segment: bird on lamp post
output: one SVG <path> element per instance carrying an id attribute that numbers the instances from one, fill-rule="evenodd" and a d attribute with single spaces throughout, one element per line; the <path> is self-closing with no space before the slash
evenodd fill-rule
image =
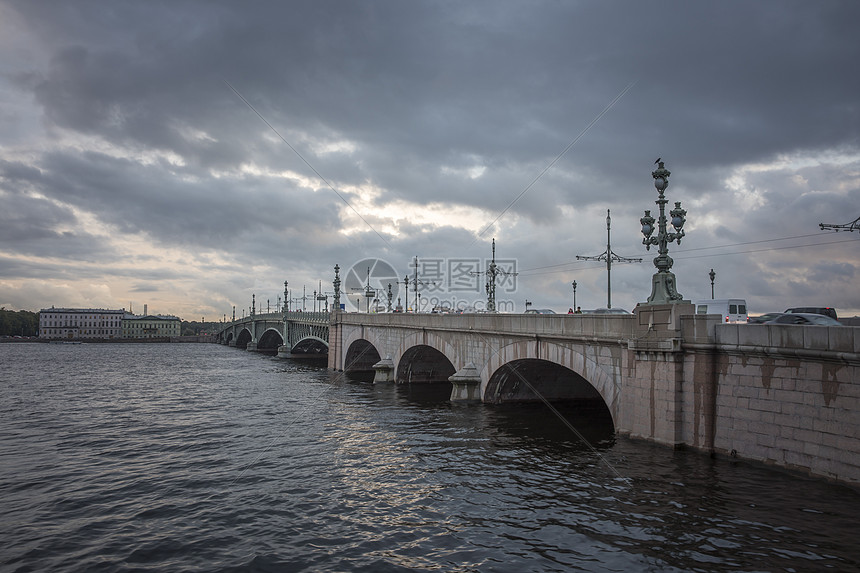
<path id="1" fill-rule="evenodd" d="M 642 226 L 641 231 L 644 236 L 643 243 L 648 251 L 653 244 L 658 247 L 658 255 L 654 260 L 654 264 L 658 271 L 652 276 L 652 292 L 646 304 L 658 304 L 677 303 L 682 301 L 683 297 L 676 289 L 676 277 L 670 270 L 673 264 L 673 260 L 668 254 L 668 244 L 672 242 L 680 243 L 685 234 L 683 227 L 685 223 L 686 210 L 681 207 L 681 202 L 675 202 L 675 208 L 670 211 L 671 223 L 674 228 L 673 232 L 668 231 L 667 220 L 665 212 L 665 206 L 668 202 L 664 195 L 664 191 L 668 186 L 669 170 L 665 169 L 663 159 L 657 158 L 658 169 L 652 172 L 655 187 L 658 192 L 658 198 L 655 202 L 659 208 L 659 216 L 656 220 L 651 215 L 650 210 L 645 210 L 645 215 L 639 220 Z M 652 236 L 656 229 L 658 235 Z"/>

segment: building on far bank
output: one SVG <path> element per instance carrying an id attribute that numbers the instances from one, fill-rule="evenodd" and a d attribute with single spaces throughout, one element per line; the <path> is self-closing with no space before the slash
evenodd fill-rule
<path id="1" fill-rule="evenodd" d="M 79 309 L 57 308 L 52 307 L 48 309 L 42 309 L 39 313 L 39 338 L 52 339 L 107 339 L 120 338 L 122 334 L 122 323 L 125 312 L 123 309 L 118 310 L 100 309 Z"/>
<path id="2" fill-rule="evenodd" d="M 180 336 L 181 326 L 181 321 L 178 317 L 170 315 L 134 315 L 126 312 L 122 318 L 122 338 L 129 339 L 163 338 Z"/>

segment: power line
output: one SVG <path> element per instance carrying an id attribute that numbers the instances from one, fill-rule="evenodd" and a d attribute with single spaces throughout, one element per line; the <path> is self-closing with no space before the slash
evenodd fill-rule
<path id="1" fill-rule="evenodd" d="M 470 247 L 476 243 L 489 229 L 493 225 L 531 189 L 543 176 L 552 167 L 604 116 L 607 112 L 611 110 L 630 89 L 639 81 L 637 80 L 630 83 L 598 114 L 589 123 L 534 179 L 504 208 L 494 220 L 489 223 L 477 234 Z"/>
<path id="2" fill-rule="evenodd" d="M 719 256 L 725 256 L 763 252 L 820 246 L 856 241 L 859 239 L 846 239 L 800 245 L 793 245 L 778 247 L 721 253 L 716 253 L 688 256 L 674 256 L 673 260 L 683 260 L 703 258 Z M 552 270 L 541 272 L 529 272 L 532 271 L 578 264 L 574 260 L 572 262 L 533 268 L 519 271 L 521 275 L 532 276 L 565 272 L 587 270 L 591 270 L 604 267 L 602 265 Z M 731 245 L 725 245 L 720 247 L 705 247 L 697 249 L 689 249 L 683 252 L 688 252 L 705 249 L 726 247 Z M 774 239 L 765 241 L 757 241 L 745 243 L 739 243 L 736 245 L 750 244 L 780 240 L 785 239 Z M 798 238 L 811 235 L 805 235 L 797 237 L 788 237 L 791 238 Z"/>

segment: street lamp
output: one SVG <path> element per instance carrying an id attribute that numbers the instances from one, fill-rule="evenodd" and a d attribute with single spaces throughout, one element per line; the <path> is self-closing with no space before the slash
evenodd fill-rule
<path id="1" fill-rule="evenodd" d="M 657 225 L 657 236 L 652 236 L 655 230 L 655 220 L 651 215 L 649 210 L 645 210 L 645 216 L 640 221 L 644 238 L 643 243 L 649 251 L 652 244 L 658 246 L 658 256 L 654 258 L 654 265 L 659 271 L 652 276 L 652 292 L 646 304 L 659 304 L 676 303 L 682 301 L 683 297 L 676 289 L 676 277 L 669 269 L 673 266 L 673 260 L 668 254 L 668 243 L 675 242 L 680 243 L 685 234 L 683 227 L 685 220 L 686 210 L 682 209 L 680 202 L 675 202 L 675 208 L 670 211 L 671 223 L 676 231 L 670 233 L 667 229 L 667 220 L 665 214 L 665 206 L 668 201 L 664 196 L 664 192 L 668 185 L 668 180 L 670 173 L 664 166 L 664 162 L 658 159 L 658 169 L 652 172 L 655 187 L 659 197 L 655 202 L 659 207 L 659 217 L 656 221 Z"/>
<path id="2" fill-rule="evenodd" d="M 709 273 L 710 280 L 711 286 L 711 291 L 712 299 L 714 299 L 714 282 L 716 274 L 713 268 L 712 268 Z"/>
<path id="3" fill-rule="evenodd" d="M 495 295 L 496 291 L 496 277 L 501 275 L 504 276 L 518 276 L 517 272 L 511 272 L 501 269 L 495 262 L 495 240 L 493 237 L 492 244 L 492 259 L 486 271 L 474 271 L 469 273 L 475 275 L 486 274 L 486 283 L 485 288 L 487 295 L 487 311 L 495 313 L 496 311 Z"/>
<path id="4" fill-rule="evenodd" d="M 333 282 L 334 292 L 334 299 L 333 304 L 335 312 L 340 310 L 340 292 L 341 280 L 339 276 L 339 272 L 340 268 L 337 263 L 334 268 L 335 272 L 335 278 Z"/>
<path id="5" fill-rule="evenodd" d="M 573 280 L 572 284 L 573 290 L 573 306 L 574 312 L 576 309 L 576 294 L 577 282 Z"/>
<path id="6" fill-rule="evenodd" d="M 576 256 L 577 260 L 586 260 L 605 261 L 607 272 L 607 308 L 611 308 L 611 270 L 612 262 L 642 262 L 642 258 L 633 258 L 623 257 L 618 255 L 612 251 L 610 239 L 611 223 L 610 210 L 607 209 L 606 223 L 607 233 L 607 248 L 603 253 L 597 256 Z"/>

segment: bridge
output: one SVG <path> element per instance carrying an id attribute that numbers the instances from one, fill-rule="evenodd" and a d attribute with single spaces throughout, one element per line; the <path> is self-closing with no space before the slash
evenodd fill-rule
<path id="1" fill-rule="evenodd" d="M 323 312 L 290 311 L 286 312 L 254 314 L 228 323 L 216 336 L 219 343 L 251 351 L 277 353 L 281 356 L 325 356 L 328 352 L 330 314 Z"/>
<path id="2" fill-rule="evenodd" d="M 537 401 L 568 402 L 605 416 L 619 433 L 667 445 L 750 459 L 860 486 L 860 327 L 722 324 L 718 315 L 696 315 L 692 304 L 639 305 L 632 315 L 407 314 L 295 313 L 259 316 L 226 326 L 222 340 L 252 349 L 283 347 L 300 356 L 303 348 L 316 348 L 318 353 L 327 351 L 329 368 L 347 372 L 372 371 L 375 383 L 418 384 L 444 384 L 451 389 L 451 402 L 507 403 Z"/>

